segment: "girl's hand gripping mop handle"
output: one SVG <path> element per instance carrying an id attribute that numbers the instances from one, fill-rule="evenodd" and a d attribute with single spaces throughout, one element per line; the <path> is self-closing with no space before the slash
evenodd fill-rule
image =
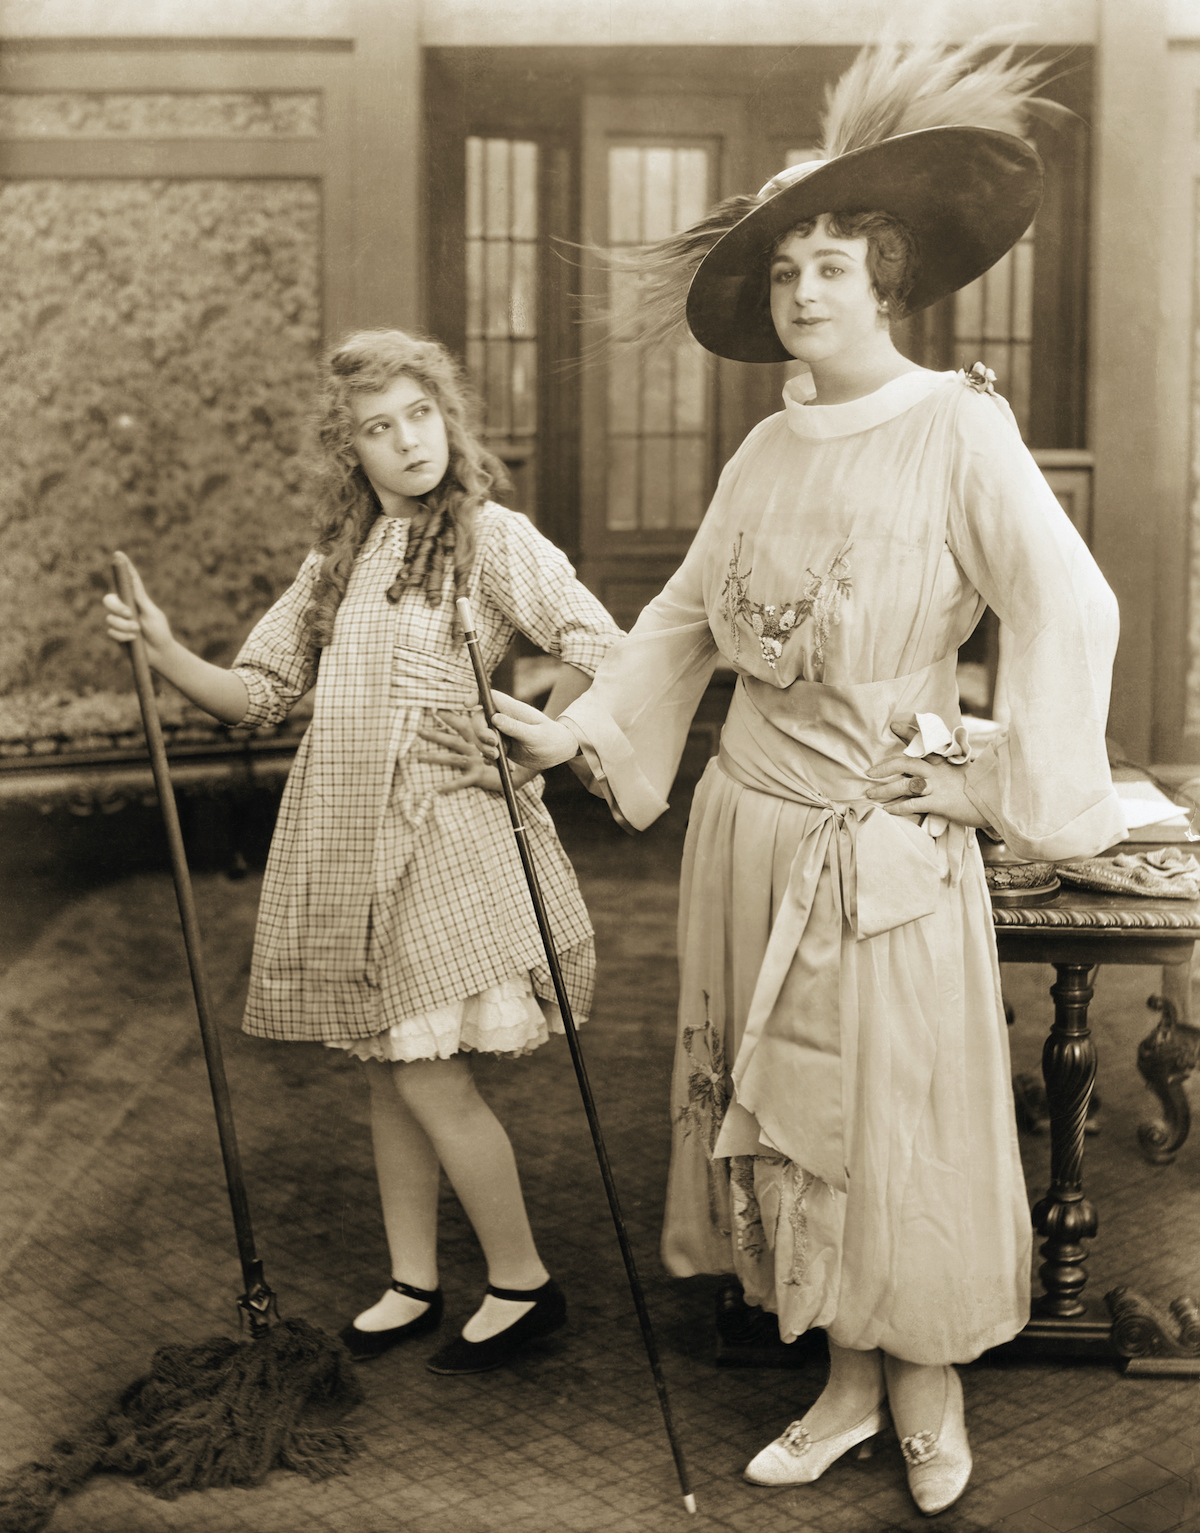
<path id="1" fill-rule="evenodd" d="M 597 1157 L 659 1401 L 666 1432 L 671 1447 L 686 1510 L 695 1514 L 696 1504 L 682 1450 L 675 1431 L 666 1384 L 648 1309 L 627 1233 L 555 945 L 505 751 L 503 738 L 497 729 L 498 752 L 497 767 L 547 959 Z M 481 656 L 469 601 L 460 598 L 456 604 L 487 724 L 492 729 L 495 709 L 489 681 Z"/>
<path id="2" fill-rule="evenodd" d="M 199 927 L 171 777 L 162 736 L 144 639 L 139 635 L 128 645 L 159 804 L 169 845 L 172 871 L 208 1072 L 245 1289 L 237 1303 L 248 1319 L 252 1337 L 266 1335 L 275 1296 L 265 1283 L 261 1261 L 256 1257 L 251 1218 L 241 1165 L 219 1033 L 212 1018 L 208 987 L 203 965 Z M 136 614 L 137 606 L 128 559 L 118 552 L 111 564 L 119 598 Z"/>

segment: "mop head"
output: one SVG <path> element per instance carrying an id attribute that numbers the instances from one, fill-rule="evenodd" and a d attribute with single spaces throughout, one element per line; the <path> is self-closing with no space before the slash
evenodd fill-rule
<path id="1" fill-rule="evenodd" d="M 58 1501 L 96 1471 L 122 1472 L 157 1496 L 171 1500 L 189 1490 L 259 1484 L 274 1469 L 292 1470 L 316 1481 L 345 1471 L 360 1447 L 357 1438 L 339 1423 L 364 1397 L 349 1356 L 341 1345 L 301 1319 L 284 1320 L 256 1342 L 217 1337 L 199 1344 L 165 1346 L 154 1355 L 149 1373 L 128 1387 L 114 1408 L 98 1416 L 75 1440 L 58 1442 L 44 1461 L 30 1462 L 0 1484 L 0 1530 L 4 1533 L 36 1533 L 47 1524 Z"/>

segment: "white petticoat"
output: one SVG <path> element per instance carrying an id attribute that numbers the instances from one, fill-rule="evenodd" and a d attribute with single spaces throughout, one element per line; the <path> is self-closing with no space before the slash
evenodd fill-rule
<path id="1" fill-rule="evenodd" d="M 474 995 L 399 1022 L 383 1032 L 366 1038 L 326 1040 L 326 1047 L 343 1049 L 357 1059 L 396 1062 L 449 1057 L 463 1051 L 486 1052 L 517 1057 L 527 1054 L 548 1041 L 550 1034 L 565 1032 L 558 1005 L 536 998 L 528 973 L 510 977 Z"/>

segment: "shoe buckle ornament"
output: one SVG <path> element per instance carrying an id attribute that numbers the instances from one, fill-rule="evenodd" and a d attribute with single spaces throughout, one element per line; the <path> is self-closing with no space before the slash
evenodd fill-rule
<path id="1" fill-rule="evenodd" d="M 937 1434 L 927 1431 L 923 1431 L 902 1439 L 901 1446 L 903 1455 L 907 1463 L 913 1466 L 919 1466 L 931 1462 L 937 1455 Z"/>
<path id="2" fill-rule="evenodd" d="M 812 1438 L 806 1427 L 799 1421 L 794 1421 L 785 1431 L 779 1440 L 781 1446 L 794 1456 L 798 1457 L 803 1455 L 812 1446 Z"/>

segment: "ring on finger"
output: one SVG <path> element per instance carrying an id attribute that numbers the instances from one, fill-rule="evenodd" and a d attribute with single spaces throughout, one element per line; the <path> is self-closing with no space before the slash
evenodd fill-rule
<path id="1" fill-rule="evenodd" d="M 927 781 L 925 777 L 919 776 L 910 776 L 907 781 L 904 792 L 910 797 L 923 796 L 927 790 Z"/>

